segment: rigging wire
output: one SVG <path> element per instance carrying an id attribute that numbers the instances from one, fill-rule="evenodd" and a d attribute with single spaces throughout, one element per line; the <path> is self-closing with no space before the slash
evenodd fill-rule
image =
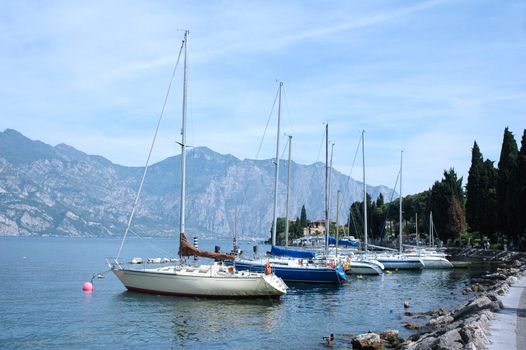
<path id="1" fill-rule="evenodd" d="M 319 148 L 315 163 L 318 163 L 321 152 L 325 138 L 325 131 L 323 131 L 322 137 Z M 324 125 L 326 124 L 325 122 Z"/>
<path id="2" fill-rule="evenodd" d="M 141 180 L 139 188 L 137 192 L 130 216 L 128 221 L 122 241 L 117 254 L 117 261 L 119 258 L 125 241 L 131 226 L 134 215 L 137 208 L 138 202 L 142 189 L 144 182 L 148 169 L 150 160 L 160 126 L 161 122 L 163 118 L 168 99 L 173 81 L 180 59 L 183 48 L 186 44 L 183 39 L 176 63 L 174 67 L 172 75 L 169 83 L 164 101 L 156 127 L 154 135 L 147 158 L 144 171 Z"/>
<path id="3" fill-rule="evenodd" d="M 400 178 L 400 171 L 399 171 L 396 179 L 395 184 L 393 187 L 393 191 L 391 193 L 391 197 L 388 202 L 389 204 L 385 213 L 384 222 L 382 229 L 380 233 L 380 239 L 382 240 L 383 238 L 385 226 L 390 209 L 391 208 L 394 195 L 396 186 L 397 186 L 399 178 Z"/>
<path id="4" fill-rule="evenodd" d="M 175 253 L 171 252 L 170 252 L 159 247 L 154 244 L 140 235 L 140 234 L 131 229 L 129 231 L 146 244 L 150 246 L 154 250 L 158 253 L 162 254 L 166 257 L 167 256 L 171 256 L 176 255 Z"/>
<path id="5" fill-rule="evenodd" d="M 270 112 L 267 121 L 262 138 L 259 145 L 256 155 L 255 159 L 258 160 L 262 145 L 267 131 L 272 114 L 275 107 L 276 102 L 278 97 L 279 91 L 279 89 L 278 89 Z"/>

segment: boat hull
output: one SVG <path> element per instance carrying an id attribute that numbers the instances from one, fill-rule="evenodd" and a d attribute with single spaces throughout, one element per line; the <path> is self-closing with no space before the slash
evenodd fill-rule
<path id="1" fill-rule="evenodd" d="M 451 262 L 444 258 L 440 257 L 427 257 L 423 256 L 425 257 L 420 257 L 420 259 L 423 263 L 425 269 L 448 269 L 453 268 L 453 264 Z"/>
<path id="2" fill-rule="evenodd" d="M 350 269 L 346 269 L 346 274 L 351 275 L 381 275 L 383 272 L 382 268 L 376 264 L 372 263 L 356 261 L 351 261 L 350 264 Z"/>
<path id="3" fill-rule="evenodd" d="M 340 269 L 338 269 L 327 267 L 320 267 L 298 266 L 282 265 L 271 262 L 271 266 L 272 272 L 286 282 L 301 283 L 332 284 L 340 284 L 346 281 L 345 273 Z M 234 262 L 236 269 L 241 271 L 262 272 L 265 270 L 265 263 L 257 261 L 248 261 L 243 260 Z"/>
<path id="4" fill-rule="evenodd" d="M 128 290 L 152 294 L 182 296 L 190 296 L 220 298 L 230 298 L 279 297 L 286 293 L 286 286 L 276 275 L 269 275 L 242 273 L 230 273 L 225 271 L 223 275 L 216 273 L 200 272 L 196 269 L 192 271 L 178 270 L 174 268 L 167 267 L 156 269 L 131 269 L 123 268 L 113 269 L 114 274 Z"/>
<path id="5" fill-rule="evenodd" d="M 405 259 L 385 258 L 377 258 L 378 261 L 384 265 L 385 269 L 411 270 L 420 270 L 424 268 L 423 262 L 419 259 Z"/>

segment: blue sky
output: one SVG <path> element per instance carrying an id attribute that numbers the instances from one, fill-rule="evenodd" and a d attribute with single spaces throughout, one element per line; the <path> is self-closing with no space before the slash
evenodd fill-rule
<path id="1" fill-rule="evenodd" d="M 504 127 L 509 126 L 519 141 L 526 124 L 526 1 L 484 1 L 430 1 L 4 1 L 0 1 L 0 129 L 13 128 L 32 138 L 54 145 L 63 142 L 91 154 L 97 154 L 123 165 L 143 165 L 183 35 L 179 28 L 190 29 L 188 143 L 243 158 L 255 158 L 278 86 L 276 80 L 284 81 L 286 98 L 283 107 L 283 134 L 293 134 L 293 159 L 303 165 L 324 160 L 320 149 L 325 121 L 329 123 L 330 139 L 334 144 L 334 167 L 348 175 L 362 128 L 366 130 L 366 156 L 368 184 L 393 186 L 399 169 L 400 149 L 404 150 L 404 194 L 427 190 L 450 166 L 467 179 L 472 142 L 476 139 L 485 157 L 498 161 Z M 154 155 L 155 162 L 178 153 L 182 83 L 179 69 Z M 275 145 L 275 114 L 258 158 L 272 158 Z M 351 176 L 361 179 L 361 168 L 355 166 Z"/>

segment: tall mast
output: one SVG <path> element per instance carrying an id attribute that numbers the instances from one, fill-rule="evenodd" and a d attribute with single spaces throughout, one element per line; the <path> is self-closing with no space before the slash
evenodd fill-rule
<path id="1" fill-rule="evenodd" d="M 179 255 L 182 259 L 182 237 L 185 232 L 185 209 L 186 163 L 186 125 L 187 103 L 187 92 L 188 70 L 187 66 L 188 56 L 188 39 L 189 31 L 186 29 L 184 39 L 184 73 L 183 94 L 182 117 L 182 123 L 181 134 L 182 136 L 180 146 L 181 144 L 181 188 L 180 211 L 180 244 Z"/>
<path id="2" fill-rule="evenodd" d="M 336 220 L 335 218 L 336 225 L 335 244 L 335 256 L 338 256 L 338 250 L 339 230 L 339 214 L 340 194 L 341 190 L 338 190 L 337 193 L 336 213 Z"/>
<path id="3" fill-rule="evenodd" d="M 280 125 L 281 103 L 281 94 L 282 90 L 283 82 L 279 82 L 279 93 L 278 112 L 277 135 L 276 147 L 275 168 L 275 178 L 274 195 L 273 218 L 272 241 L 272 245 L 275 246 L 276 244 L 277 218 L 277 213 L 278 191 L 278 187 L 279 165 L 279 155 L 280 133 Z"/>
<path id="4" fill-rule="evenodd" d="M 419 245 L 419 241 L 418 224 L 418 212 L 416 212 L 415 215 L 415 226 L 416 240 L 416 244 L 418 248 Z"/>
<path id="5" fill-rule="evenodd" d="M 292 137 L 293 136 L 289 135 L 289 140 L 288 165 L 287 187 L 286 198 L 286 213 L 285 218 L 286 216 L 285 233 L 285 246 L 288 247 L 289 224 L 289 218 L 288 214 L 289 206 L 289 196 L 290 188 L 291 166 L 291 149 Z"/>
<path id="6" fill-rule="evenodd" d="M 415 212 L 415 232 L 416 242 L 416 246 L 419 247 L 419 240 L 418 223 L 418 212 Z"/>
<path id="7" fill-rule="evenodd" d="M 434 247 L 433 236 L 433 211 L 429 212 L 429 243 L 431 243 L 431 247 Z"/>
<path id="8" fill-rule="evenodd" d="M 364 142 L 364 138 L 365 130 L 362 130 L 362 151 L 363 183 L 363 190 L 364 222 L 364 228 L 365 250 L 366 254 L 368 251 L 368 235 L 367 214 L 367 202 L 366 181 L 365 160 Z"/>
<path id="9" fill-rule="evenodd" d="M 328 212 L 329 220 L 330 220 L 331 214 L 332 194 L 332 179 L 333 161 L 334 143 L 332 143 L 331 146 L 330 158 L 329 165 L 328 187 Z M 330 233 L 330 221 L 329 222 L 329 235 Z"/>
<path id="10" fill-rule="evenodd" d="M 328 205 L 328 197 L 329 193 L 328 188 L 328 175 L 329 171 L 328 154 L 328 124 L 326 124 L 326 152 L 325 179 L 325 248 L 325 255 L 328 255 L 328 234 L 329 226 Z"/>
<path id="11" fill-rule="evenodd" d="M 400 172 L 400 195 L 399 202 L 400 206 L 399 215 L 399 252 L 402 253 L 403 249 L 403 245 L 402 243 L 403 239 L 402 235 L 403 229 L 403 221 L 402 214 L 403 210 L 402 205 L 402 166 L 403 150 L 401 151 Z"/>

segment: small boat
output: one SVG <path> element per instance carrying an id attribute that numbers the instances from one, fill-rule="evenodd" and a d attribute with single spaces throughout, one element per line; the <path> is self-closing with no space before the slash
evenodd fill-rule
<path id="1" fill-rule="evenodd" d="M 189 243 L 185 234 L 185 224 L 186 148 L 186 108 L 188 31 L 185 31 L 184 39 L 181 52 L 184 46 L 184 77 L 183 94 L 182 139 L 180 143 L 181 149 L 180 223 L 179 246 L 179 264 L 154 268 L 145 268 L 130 267 L 120 263 L 119 258 L 121 251 L 132 221 L 134 212 L 148 167 L 147 163 L 127 227 L 116 258 L 108 261 L 109 266 L 116 276 L 128 290 L 152 294 L 222 298 L 239 298 L 270 297 L 277 298 L 286 293 L 287 287 L 283 280 L 274 274 L 268 266 L 263 273 L 245 272 L 238 271 L 232 266 L 226 266 L 222 261 L 233 260 L 234 256 L 200 250 Z M 193 266 L 185 263 L 184 257 L 196 256 L 214 259 L 214 263 L 210 265 Z M 135 262 L 139 262 L 139 258 L 134 258 Z"/>
<path id="2" fill-rule="evenodd" d="M 139 257 L 134 257 L 133 259 L 132 257 L 131 264 L 141 264 L 143 263 L 143 259 Z"/>

